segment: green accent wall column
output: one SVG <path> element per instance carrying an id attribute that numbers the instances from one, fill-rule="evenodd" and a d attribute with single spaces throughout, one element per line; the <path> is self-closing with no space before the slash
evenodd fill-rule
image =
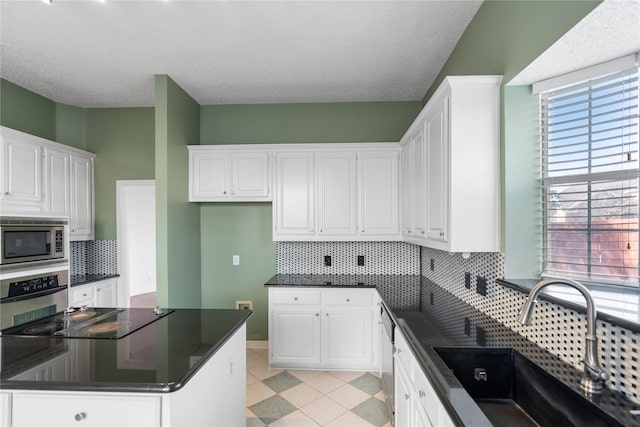
<path id="1" fill-rule="evenodd" d="M 201 258 L 200 235 L 200 205 L 188 202 L 188 156 L 187 145 L 199 143 L 200 123 L 200 106 L 191 97 L 166 75 L 156 75 L 155 80 L 155 164 L 156 186 L 156 224 L 157 300 L 159 305 L 167 307 L 184 308 L 201 308 Z"/>

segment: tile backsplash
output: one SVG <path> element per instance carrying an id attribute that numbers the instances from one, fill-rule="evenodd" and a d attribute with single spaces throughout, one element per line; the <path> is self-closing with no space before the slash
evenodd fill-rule
<path id="1" fill-rule="evenodd" d="M 430 281 L 523 336 L 540 347 L 556 355 L 566 362 L 581 370 L 585 348 L 586 316 L 565 307 L 541 300 L 537 304 L 530 326 L 523 326 L 516 321 L 518 312 L 524 303 L 526 294 L 496 283 L 496 278 L 503 278 L 504 266 L 503 254 L 497 253 L 473 253 L 467 260 L 458 255 L 423 247 L 421 254 L 421 274 Z M 639 353 L 640 334 L 598 319 L 597 324 L 598 349 L 601 363 L 609 375 L 608 386 L 623 393 L 633 401 L 640 402 L 640 383 L 638 376 L 640 370 Z M 486 296 L 477 292 L 478 283 L 482 284 L 483 278 L 486 283 Z M 465 273 L 469 273 L 469 280 L 465 282 Z"/>
<path id="2" fill-rule="evenodd" d="M 117 265 L 117 240 L 98 240 L 96 241 L 85 241 L 71 242 L 71 266 L 70 271 L 71 275 L 100 274 L 117 274 L 118 270 Z"/>
<path id="3" fill-rule="evenodd" d="M 418 246 L 401 242 L 277 242 L 276 273 L 281 274 L 360 274 L 371 275 L 378 274 L 401 275 L 412 274 L 416 275 L 420 274 L 419 268 L 420 250 Z M 324 265 L 325 256 L 331 256 L 331 266 Z M 364 266 L 357 265 L 358 256 L 364 256 Z"/>

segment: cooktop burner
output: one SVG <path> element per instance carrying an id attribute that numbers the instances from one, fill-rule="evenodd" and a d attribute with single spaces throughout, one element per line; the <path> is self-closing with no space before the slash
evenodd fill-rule
<path id="1" fill-rule="evenodd" d="M 145 308 L 84 308 L 80 309 L 71 309 L 27 323 L 2 330 L 0 335 L 7 336 L 46 336 L 56 338 L 81 338 L 118 339 L 128 335 L 145 326 L 173 312 L 175 310 L 168 310 Z"/>

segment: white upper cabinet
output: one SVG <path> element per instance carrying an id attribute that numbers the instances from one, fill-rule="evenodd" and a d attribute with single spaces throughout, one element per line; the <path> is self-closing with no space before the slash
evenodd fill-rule
<path id="1" fill-rule="evenodd" d="M 189 201 L 200 202 L 263 201 L 270 201 L 272 197 L 270 189 L 270 150 L 259 150 L 258 146 L 189 146 Z"/>
<path id="2" fill-rule="evenodd" d="M 359 185 L 358 214 L 359 234 L 365 236 L 373 236 L 398 238 L 399 233 L 399 153 L 397 149 L 390 150 L 386 149 L 370 149 L 358 152 L 358 181 Z"/>
<path id="3" fill-rule="evenodd" d="M 398 210 L 399 148 L 397 144 L 336 144 L 329 149 L 323 144 L 308 144 L 275 150 L 275 191 L 273 207 L 274 240 L 311 241 L 350 241 L 399 240 Z"/>
<path id="4" fill-rule="evenodd" d="M 47 201 L 48 210 L 56 215 L 63 215 L 68 216 L 70 213 L 71 172 L 70 161 L 70 156 L 68 152 L 52 148 L 46 149 L 46 175 L 48 179 L 45 193 Z"/>
<path id="5" fill-rule="evenodd" d="M 304 240 L 316 234 L 315 219 L 315 154 L 311 151 L 285 151 L 275 153 L 276 171 L 275 181 L 276 185 L 273 207 L 274 240 L 278 240 L 277 236 L 286 236 L 291 240 Z"/>
<path id="6" fill-rule="evenodd" d="M 318 213 L 318 232 L 323 236 L 351 236 L 357 234 L 357 200 L 356 193 L 357 189 L 356 174 L 356 151 L 339 152 L 327 151 L 318 151 L 317 156 L 317 181 L 318 195 L 317 199 Z"/>
<path id="7" fill-rule="evenodd" d="M 2 192 L 0 197 L 4 209 L 11 209 L 20 212 L 40 212 L 44 209 L 43 202 L 43 161 L 44 151 L 41 138 L 3 127 L 1 134 L 2 173 L 0 175 Z"/>
<path id="8" fill-rule="evenodd" d="M 69 232 L 71 240 L 92 240 L 94 237 L 94 218 L 93 175 L 93 158 L 84 156 L 74 155 L 70 155 L 71 175 L 71 214 L 69 220 Z"/>
<path id="9" fill-rule="evenodd" d="M 402 217 L 402 235 L 411 240 L 417 239 L 421 239 L 425 237 L 425 202 L 426 198 L 425 189 L 425 170 L 424 166 L 425 144 L 425 131 L 424 120 L 414 122 L 401 141 L 402 169 L 402 208 L 403 212 Z"/>
<path id="10" fill-rule="evenodd" d="M 402 158 L 402 200 L 403 236 L 406 241 L 450 252 L 495 252 L 500 250 L 500 161 L 499 100 L 501 76 L 457 76 L 446 78 L 434 94 L 402 140 L 403 156 L 412 156 L 412 160 Z M 415 149 L 415 142 L 422 131 L 424 144 L 424 150 Z M 412 171 L 405 169 L 410 162 Z"/>
<path id="11" fill-rule="evenodd" d="M 33 214 L 69 217 L 70 240 L 90 240 L 94 238 L 93 160 L 96 156 L 91 153 L 8 128 L 2 127 L 0 131 L 1 138 L 2 172 L 0 176 L 2 192 L 0 196 L 0 214 L 23 215 Z"/>

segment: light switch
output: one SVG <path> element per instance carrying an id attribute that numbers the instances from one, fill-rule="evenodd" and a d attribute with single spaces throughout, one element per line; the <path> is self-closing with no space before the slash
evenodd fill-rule
<path id="1" fill-rule="evenodd" d="M 233 264 L 234 266 L 238 266 L 240 263 L 240 259 L 239 255 L 233 255 L 232 260 L 233 258 Z"/>

